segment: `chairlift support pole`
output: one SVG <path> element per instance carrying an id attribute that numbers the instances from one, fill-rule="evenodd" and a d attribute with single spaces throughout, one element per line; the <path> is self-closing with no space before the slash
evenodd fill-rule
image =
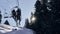
<path id="1" fill-rule="evenodd" d="M 17 8 L 19 8 L 19 0 L 17 0 Z M 18 28 L 18 24 L 19 24 L 16 19 L 16 24 Z M 20 21 L 20 20 L 19 19 L 19 21 Z"/>
<path id="2" fill-rule="evenodd" d="M 19 0 L 17 0 L 17 4 L 19 8 Z"/>

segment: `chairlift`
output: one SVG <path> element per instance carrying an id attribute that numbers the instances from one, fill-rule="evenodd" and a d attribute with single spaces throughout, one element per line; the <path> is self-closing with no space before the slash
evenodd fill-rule
<path id="1" fill-rule="evenodd" d="M 19 7 L 19 1 L 17 0 L 17 6 L 13 7 L 12 14 L 13 19 L 16 21 L 16 24 L 16 25 L 20 24 L 21 18 L 21 9 Z M 19 23 L 18 22 L 17 24 L 18 20 L 19 22 Z"/>
<path id="2" fill-rule="evenodd" d="M 12 11 L 12 16 L 16 22 L 17 23 L 19 19 L 19 23 L 20 25 L 21 17 L 21 11 L 19 7 L 17 6 L 16 5 Z"/>

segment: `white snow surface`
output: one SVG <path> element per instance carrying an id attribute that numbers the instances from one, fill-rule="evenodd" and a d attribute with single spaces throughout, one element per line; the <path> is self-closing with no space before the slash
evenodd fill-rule
<path id="1" fill-rule="evenodd" d="M 13 27 L 8 25 L 2 24 L 0 24 L 0 34 L 34 34 L 34 32 L 30 29 L 19 27 Z"/>

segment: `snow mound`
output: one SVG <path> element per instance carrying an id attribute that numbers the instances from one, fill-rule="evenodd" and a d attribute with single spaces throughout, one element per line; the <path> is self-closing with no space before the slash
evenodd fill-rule
<path id="1" fill-rule="evenodd" d="M 1 33 L 5 33 L 10 32 L 14 30 L 20 30 L 21 28 L 9 26 L 10 25 L 0 24 L 0 31 Z"/>
<path id="2" fill-rule="evenodd" d="M 3 24 L 0 24 L 0 34 L 33 34 L 34 32 L 30 29 L 19 27 L 14 27 L 7 25 Z"/>

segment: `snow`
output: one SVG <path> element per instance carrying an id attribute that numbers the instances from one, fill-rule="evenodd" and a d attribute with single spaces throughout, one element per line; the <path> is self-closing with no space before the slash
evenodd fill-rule
<path id="1" fill-rule="evenodd" d="M 0 34 L 33 34 L 34 32 L 30 29 L 19 27 L 15 27 L 3 24 L 0 24 Z"/>
<path id="2" fill-rule="evenodd" d="M 2 18 L 1 24 L 2 22 L 2 24 L 5 23 L 6 19 L 8 21 L 11 26 L 16 26 L 16 22 L 12 17 L 10 18 Z"/>

